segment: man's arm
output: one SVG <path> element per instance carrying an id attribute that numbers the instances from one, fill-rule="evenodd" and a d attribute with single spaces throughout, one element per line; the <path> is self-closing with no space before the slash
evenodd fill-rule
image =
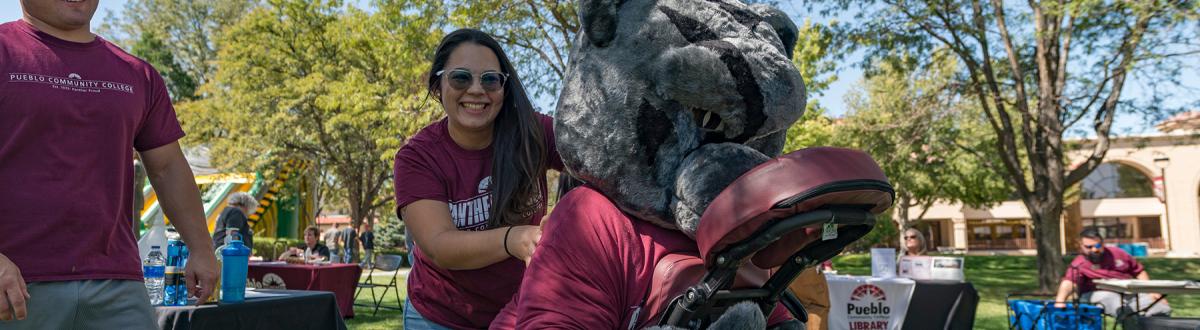
<path id="1" fill-rule="evenodd" d="M 198 304 L 205 302 L 213 292 L 218 272 L 212 244 L 208 232 L 200 195 L 190 168 L 177 142 L 173 142 L 153 149 L 141 152 L 141 157 L 145 164 L 148 176 L 164 212 L 189 248 L 190 256 L 185 272 L 188 291 L 193 293 L 198 299 Z"/>
<path id="2" fill-rule="evenodd" d="M 1057 292 L 1055 300 L 1055 307 L 1061 308 L 1065 307 L 1065 302 L 1075 290 L 1075 283 L 1069 280 L 1061 280 L 1060 286 Z"/>
<path id="3" fill-rule="evenodd" d="M 1148 274 L 1149 273 L 1144 270 L 1136 275 L 1136 279 L 1141 280 L 1150 280 L 1150 278 Z M 1150 298 L 1153 300 L 1158 300 L 1162 298 L 1162 295 L 1159 293 L 1150 293 Z"/>

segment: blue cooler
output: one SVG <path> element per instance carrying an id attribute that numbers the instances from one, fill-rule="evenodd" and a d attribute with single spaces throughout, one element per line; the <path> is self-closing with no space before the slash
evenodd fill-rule
<path id="1" fill-rule="evenodd" d="M 1135 257 L 1148 257 L 1148 243 L 1131 243 L 1132 251 L 1131 255 Z"/>
<path id="2" fill-rule="evenodd" d="M 1044 300 L 1008 300 L 1008 307 L 1011 312 L 1009 321 L 1012 329 L 1067 330 L 1103 330 L 1103 312 L 1101 308 L 1091 305 L 1081 304 L 1077 311 L 1073 303 L 1068 303 L 1066 308 L 1053 308 L 1054 301 Z"/>

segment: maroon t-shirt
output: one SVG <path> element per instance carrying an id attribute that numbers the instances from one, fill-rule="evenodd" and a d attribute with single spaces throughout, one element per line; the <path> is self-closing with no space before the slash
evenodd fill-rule
<path id="1" fill-rule="evenodd" d="M 1103 254 L 1099 263 L 1093 263 L 1082 254 L 1074 258 L 1064 275 L 1063 279 L 1072 281 L 1079 286 L 1079 292 L 1084 293 L 1096 290 L 1095 279 L 1132 279 L 1144 271 L 1144 267 L 1134 258 L 1119 248 L 1105 246 Z"/>
<path id="2" fill-rule="evenodd" d="M 26 281 L 33 282 L 91 279 L 117 279 L 142 280 L 140 262 L 132 228 L 133 150 L 146 151 L 171 143 L 183 136 L 161 77 L 150 65 L 100 38 L 88 43 L 70 42 L 42 33 L 23 20 L 0 24 L 0 161 L 0 251 L 17 265 Z"/>
<path id="3" fill-rule="evenodd" d="M 660 311 L 642 310 L 649 295 L 656 263 L 669 254 L 698 254 L 696 242 L 678 231 L 665 229 L 647 222 L 630 218 L 619 210 L 609 199 L 591 187 L 585 185 L 572 190 L 562 198 L 543 228 L 543 234 L 513 305 L 506 309 L 491 326 L 496 329 L 539 329 L 612 329 L 641 328 L 651 325 L 650 317 Z M 780 306 L 768 319 L 769 325 L 788 320 L 786 309 Z"/>
<path id="4" fill-rule="evenodd" d="M 443 201 L 449 205 L 452 220 L 459 230 L 485 230 L 492 199 L 491 188 L 492 146 L 481 150 L 466 150 L 456 144 L 450 137 L 446 118 L 424 128 L 410 139 L 396 154 L 394 167 L 397 210 L 419 200 Z M 438 267 L 428 260 L 418 248 L 414 247 L 415 264 L 408 277 L 408 290 L 411 303 L 421 315 L 437 324 L 453 328 L 485 328 L 516 292 L 525 268 L 522 261 L 513 258 L 476 270 L 447 270 Z M 554 145 L 552 118 L 538 113 L 537 117 L 543 127 L 548 154 L 547 161 L 549 168 L 561 170 L 563 165 Z M 547 187 L 543 172 L 537 179 L 541 186 L 542 209 L 528 220 L 531 225 L 539 224 L 544 213 Z"/>

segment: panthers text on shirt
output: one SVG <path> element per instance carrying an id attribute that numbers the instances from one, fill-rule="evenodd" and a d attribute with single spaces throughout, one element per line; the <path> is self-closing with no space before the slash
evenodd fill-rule
<path id="1" fill-rule="evenodd" d="M 492 193 L 490 191 L 483 194 L 475 196 L 469 199 L 460 201 L 452 201 L 449 203 L 450 213 L 456 227 L 461 230 L 472 230 L 474 231 L 486 229 L 486 225 L 490 210 L 491 197 Z"/>

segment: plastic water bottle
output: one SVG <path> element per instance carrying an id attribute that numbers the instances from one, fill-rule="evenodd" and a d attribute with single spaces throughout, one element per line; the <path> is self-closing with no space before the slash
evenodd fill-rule
<path id="1" fill-rule="evenodd" d="M 151 251 L 143 261 L 144 283 L 147 289 L 150 298 L 151 304 L 157 306 L 163 302 L 164 295 L 163 286 L 165 271 L 165 258 L 162 253 L 159 246 L 156 245 L 151 247 Z"/>
<path id="2" fill-rule="evenodd" d="M 183 306 L 187 305 L 187 292 L 184 274 L 188 252 L 186 245 L 182 241 L 175 239 L 168 240 L 167 255 L 167 260 L 164 285 L 164 306 Z"/>
<path id="3" fill-rule="evenodd" d="M 221 293 L 220 303 L 239 303 L 244 301 L 247 278 L 248 266 L 248 260 L 251 253 L 250 249 L 246 247 L 240 239 L 240 236 L 236 238 L 219 250 L 222 257 L 222 270 Z M 231 234 L 237 234 L 236 229 Z"/>

